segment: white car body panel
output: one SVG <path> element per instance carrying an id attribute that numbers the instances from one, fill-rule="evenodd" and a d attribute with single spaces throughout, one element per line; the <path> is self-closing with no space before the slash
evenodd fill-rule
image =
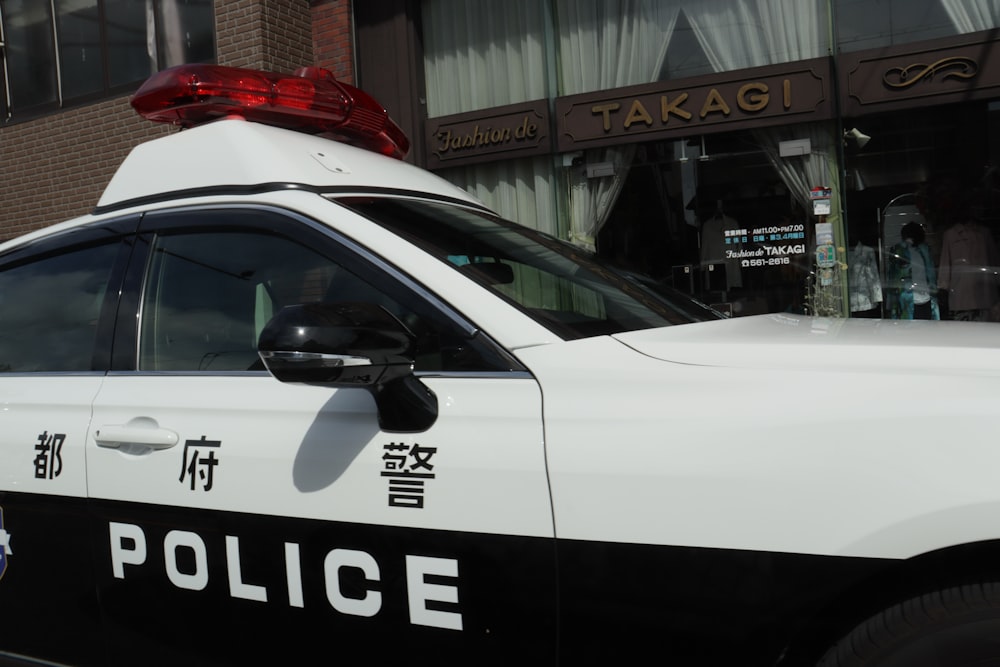
<path id="1" fill-rule="evenodd" d="M 218 187 L 259 186 L 263 184 L 285 183 L 321 187 L 368 187 L 378 186 L 441 196 L 481 206 L 473 197 L 437 176 L 406 163 L 316 136 L 293 132 L 231 117 L 189 129 L 141 144 L 132 150 L 109 183 L 98 203 L 100 208 L 147 197 L 155 197 L 167 192 Z"/>
<path id="2" fill-rule="evenodd" d="M 87 494 L 84 442 L 91 415 L 91 404 L 103 381 L 103 375 L 46 375 L 0 374 L 0 459 L 4 463 L 0 468 L 0 489 L 29 493 L 85 498 Z"/>
<path id="3" fill-rule="evenodd" d="M 1000 350 L 997 346 L 996 328 L 987 323 L 815 318 L 783 314 L 773 314 L 733 319 L 724 328 L 713 323 L 625 333 L 615 337 L 638 351 L 654 358 L 680 363 L 743 368 L 808 369 L 869 372 L 898 370 L 904 372 L 922 371 L 950 374 L 972 373 L 1000 376 Z"/>
<path id="4" fill-rule="evenodd" d="M 433 428 L 417 434 L 382 433 L 377 428 L 374 402 L 367 391 L 280 383 L 268 375 L 206 376 L 125 375 L 109 375 L 94 408 L 87 463 L 91 498 L 386 526 L 422 527 L 527 536 L 552 537 L 551 513 L 543 454 L 539 391 L 532 379 L 428 378 L 424 381 L 438 396 L 441 415 Z M 384 444 L 414 442 L 437 449 L 430 460 L 434 476 L 424 484 L 424 506 L 419 510 L 389 506 Z M 157 451 L 139 446 L 112 448 L 98 445 L 100 430 L 125 425 L 142 435 L 142 429 L 163 428 L 178 435 L 177 445 Z M 221 443 L 215 450 L 217 459 L 210 492 L 204 492 L 205 480 L 184 475 L 185 442 L 191 440 L 194 448 L 201 437 Z"/>
<path id="5" fill-rule="evenodd" d="M 673 357 L 677 362 L 656 362 L 608 336 L 521 351 L 520 355 L 539 380 L 545 397 L 546 445 L 558 538 L 884 558 L 905 558 L 960 543 L 1000 538 L 1000 522 L 983 520 L 1000 514 L 1000 446 L 980 436 L 994 428 L 1000 372 L 927 374 L 926 365 L 898 363 L 895 372 L 865 372 L 860 363 L 845 371 L 825 359 L 833 350 L 818 339 L 791 354 L 810 361 L 801 368 L 779 361 L 777 369 L 763 366 L 785 352 L 745 340 L 729 343 L 727 332 L 743 328 L 740 322 L 724 321 L 620 335 L 638 348 Z M 876 351 L 859 342 L 838 349 L 854 359 L 877 359 Z"/>

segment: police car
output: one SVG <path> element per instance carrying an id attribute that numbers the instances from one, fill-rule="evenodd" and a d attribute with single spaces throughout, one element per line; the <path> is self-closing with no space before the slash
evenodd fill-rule
<path id="1" fill-rule="evenodd" d="M 655 662 L 690 665 L 977 665 L 1000 662 L 1000 346 L 990 325 L 821 320 L 780 314 L 727 320 L 691 303 L 662 298 L 577 249 L 501 219 L 461 190 L 400 160 L 408 141 L 374 100 L 315 68 L 288 76 L 211 66 L 183 66 L 155 74 L 131 100 L 141 115 L 187 128 L 135 148 L 114 176 L 92 214 L 4 243 L 0 253 L 0 665 L 240 665 L 342 662 L 381 665 L 604 665 Z"/>

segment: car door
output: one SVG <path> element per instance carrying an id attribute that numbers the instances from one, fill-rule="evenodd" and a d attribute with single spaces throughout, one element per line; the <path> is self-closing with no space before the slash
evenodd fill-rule
<path id="1" fill-rule="evenodd" d="M 69 231 L 22 246 L 0 256 L 0 602 L 3 624 L 0 634 L 0 664 L 19 664 L 25 658 L 81 665 L 102 664 L 95 581 L 87 531 L 85 445 L 92 405 L 110 361 L 111 334 L 118 290 L 136 222 L 134 218 Z"/>
<path id="2" fill-rule="evenodd" d="M 550 503 L 544 465 L 540 391 L 534 379 L 509 356 L 388 264 L 306 218 L 270 208 L 232 207 L 168 211 L 145 216 L 119 316 L 113 369 L 97 396 L 86 455 L 102 611 L 113 664 L 132 664 L 139 654 L 145 664 L 254 664 L 310 655 L 367 656 L 376 664 L 507 664 L 529 652 L 540 664 L 554 660 L 554 560 Z M 368 302 L 383 306 L 416 334 L 418 377 L 438 398 L 439 416 L 429 430 L 411 433 L 380 431 L 373 395 L 363 389 L 282 383 L 263 370 L 255 341 L 270 317 L 286 305 L 326 301 Z"/>

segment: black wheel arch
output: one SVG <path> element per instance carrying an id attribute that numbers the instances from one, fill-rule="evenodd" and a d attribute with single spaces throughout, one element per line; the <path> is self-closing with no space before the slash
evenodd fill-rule
<path id="1" fill-rule="evenodd" d="M 800 630 L 790 641 L 776 663 L 782 667 L 803 667 L 817 664 L 829 648 L 859 625 L 874 615 L 908 599 L 944 589 L 987 582 L 1000 582 L 1000 539 L 951 546 L 925 553 L 906 560 L 887 562 L 887 565 L 843 591 L 803 624 Z"/>

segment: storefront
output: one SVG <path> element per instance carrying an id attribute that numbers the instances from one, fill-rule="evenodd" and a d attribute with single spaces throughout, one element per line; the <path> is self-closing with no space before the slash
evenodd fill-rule
<path id="1" fill-rule="evenodd" d="M 422 0 L 414 30 L 419 33 L 423 123 L 418 161 L 477 195 L 507 217 L 594 250 L 607 261 L 691 294 L 736 316 L 769 312 L 804 312 L 835 316 L 998 320 L 1000 294 L 994 249 L 1000 214 L 996 109 L 1000 71 L 992 52 L 1000 43 L 992 30 L 1000 24 L 1000 1 L 988 0 L 512 0 L 495 1 Z"/>
<path id="2" fill-rule="evenodd" d="M 863 128 L 862 146 L 849 137 L 844 160 L 849 243 L 850 309 L 853 315 L 898 318 L 919 317 L 922 300 L 925 318 L 1000 321 L 997 271 L 1000 264 L 995 242 L 1000 223 L 1000 180 L 997 173 L 1000 126 L 995 99 L 1000 98 L 1000 63 L 993 53 L 1000 45 L 993 30 L 880 50 L 849 54 L 840 58 L 845 127 Z M 926 295 L 907 287 L 922 260 L 927 267 L 923 282 L 932 287 Z M 881 270 L 883 293 L 876 291 L 875 270 Z"/>

